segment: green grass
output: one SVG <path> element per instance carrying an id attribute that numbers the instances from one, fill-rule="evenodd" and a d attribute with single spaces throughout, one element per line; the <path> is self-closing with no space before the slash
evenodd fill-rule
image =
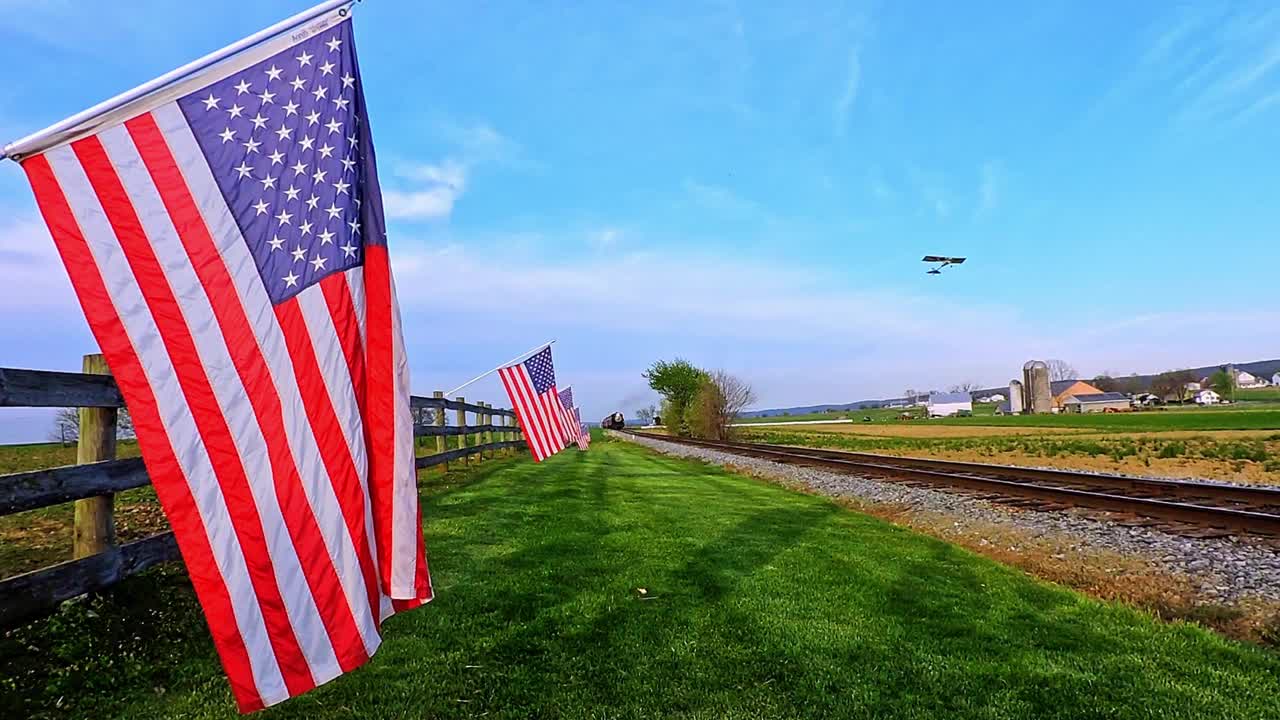
<path id="1" fill-rule="evenodd" d="M 259 716 L 263 718 L 662 717 L 711 718 L 804 717 L 1001 718 L 1272 718 L 1280 691 L 1280 656 L 1185 625 L 1164 625 L 1136 611 L 1087 599 L 950 546 L 808 496 L 699 464 L 656 456 L 636 447 L 598 439 L 589 453 L 566 452 L 537 467 L 524 460 L 498 461 L 444 478 L 425 474 L 423 495 L 428 545 L 438 597 L 433 604 L 390 620 L 383 649 L 365 668 Z M 114 592 L 2 640 L 0 682 L 28 701 L 2 717 L 232 718 L 236 714 L 182 573 L 166 569 L 123 582 Z"/>
<path id="2" fill-rule="evenodd" d="M 1237 389 L 1235 393 L 1235 397 L 1237 401 L 1259 402 L 1280 402 L 1280 387 L 1263 387 L 1265 388 L 1241 389 Z"/>

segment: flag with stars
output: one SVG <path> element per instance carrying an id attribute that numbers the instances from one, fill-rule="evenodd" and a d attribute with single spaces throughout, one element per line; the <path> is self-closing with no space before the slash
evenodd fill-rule
<path id="1" fill-rule="evenodd" d="M 558 392 L 558 407 L 562 421 L 562 426 L 564 433 L 564 438 L 566 444 L 576 441 L 578 436 L 578 423 L 574 418 L 572 412 L 574 405 L 574 401 L 572 388 L 566 388 Z"/>
<path id="2" fill-rule="evenodd" d="M 530 451 L 535 461 L 539 462 L 563 449 L 567 444 L 564 420 L 559 393 L 556 388 L 556 379 L 551 347 L 548 345 L 524 361 L 499 369 L 499 375 L 508 394 Z"/>
<path id="3" fill-rule="evenodd" d="M 142 456 L 178 542 L 239 707 L 248 712 L 297 695 L 361 665 L 379 648 L 383 619 L 432 598 L 423 545 L 415 474 L 407 367 L 368 121 L 347 6 L 341 6 L 74 128 L 19 156 L 88 320 L 131 412 Z"/>

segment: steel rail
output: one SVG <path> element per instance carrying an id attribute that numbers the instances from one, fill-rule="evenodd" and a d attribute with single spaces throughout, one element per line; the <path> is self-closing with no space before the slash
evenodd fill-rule
<path id="1" fill-rule="evenodd" d="M 988 477 L 978 474 L 991 467 L 1005 473 L 1022 469 L 1009 466 L 961 463 L 967 470 L 961 473 L 926 468 L 926 464 L 937 463 L 938 467 L 954 466 L 953 461 L 935 461 L 918 458 L 902 458 L 890 456 L 851 453 L 786 446 L 757 445 L 746 443 L 721 443 L 626 431 L 635 436 L 704 447 L 791 463 L 804 464 L 895 479 L 907 479 L 1021 498 L 1032 498 L 1069 505 L 1131 514 L 1204 526 L 1280 536 L 1280 514 L 1236 508 L 1222 507 L 1038 484 L 1031 482 Z M 1166 482 L 1178 485 L 1179 481 L 1148 481 L 1120 476 L 1104 476 L 1062 471 L 1078 482 L 1091 481 L 1095 486 L 1114 479 L 1140 487 L 1148 482 L 1164 488 Z M 1229 491 L 1240 490 L 1248 492 L 1255 489 L 1200 483 L 1185 483 L 1202 490 L 1227 487 Z M 1276 504 L 1273 489 L 1258 489 L 1267 502 L 1249 501 L 1263 506 Z M 1058 472 L 1035 469 L 1030 475 L 1041 477 Z"/>

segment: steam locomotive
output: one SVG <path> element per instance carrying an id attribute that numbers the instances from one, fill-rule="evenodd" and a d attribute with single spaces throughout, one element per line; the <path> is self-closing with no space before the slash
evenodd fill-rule
<path id="1" fill-rule="evenodd" d="M 615 412 L 605 417 L 601 422 L 601 427 L 605 429 L 614 430 L 622 430 L 625 426 L 625 420 L 622 412 Z"/>

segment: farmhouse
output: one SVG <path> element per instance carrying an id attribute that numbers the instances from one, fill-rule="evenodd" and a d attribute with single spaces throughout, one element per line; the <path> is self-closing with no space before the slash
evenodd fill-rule
<path id="1" fill-rule="evenodd" d="M 1103 412 L 1110 410 L 1125 410 L 1130 408 L 1130 401 L 1124 394 L 1116 392 L 1106 392 L 1102 393 L 1088 393 L 1068 396 L 1064 401 L 1062 406 L 1064 412 L 1080 413 Z"/>
<path id="2" fill-rule="evenodd" d="M 1277 372 L 1271 376 L 1271 384 L 1275 386 L 1280 386 L 1280 372 Z"/>
<path id="3" fill-rule="evenodd" d="M 930 393 L 925 403 L 930 417 L 941 417 L 952 416 L 963 411 L 972 413 L 972 402 L 971 395 L 967 392 L 944 393 L 936 392 Z"/>
<path id="4" fill-rule="evenodd" d="M 1200 405 L 1210 405 L 1219 403 L 1221 401 L 1221 397 L 1216 391 L 1206 389 L 1198 392 L 1195 397 L 1195 402 Z"/>
<path id="5" fill-rule="evenodd" d="M 1082 380 L 1061 380 L 1050 383 L 1050 389 L 1052 396 L 1052 407 L 1056 410 L 1062 410 L 1067 399 L 1074 396 L 1103 394 L 1102 390 Z"/>

